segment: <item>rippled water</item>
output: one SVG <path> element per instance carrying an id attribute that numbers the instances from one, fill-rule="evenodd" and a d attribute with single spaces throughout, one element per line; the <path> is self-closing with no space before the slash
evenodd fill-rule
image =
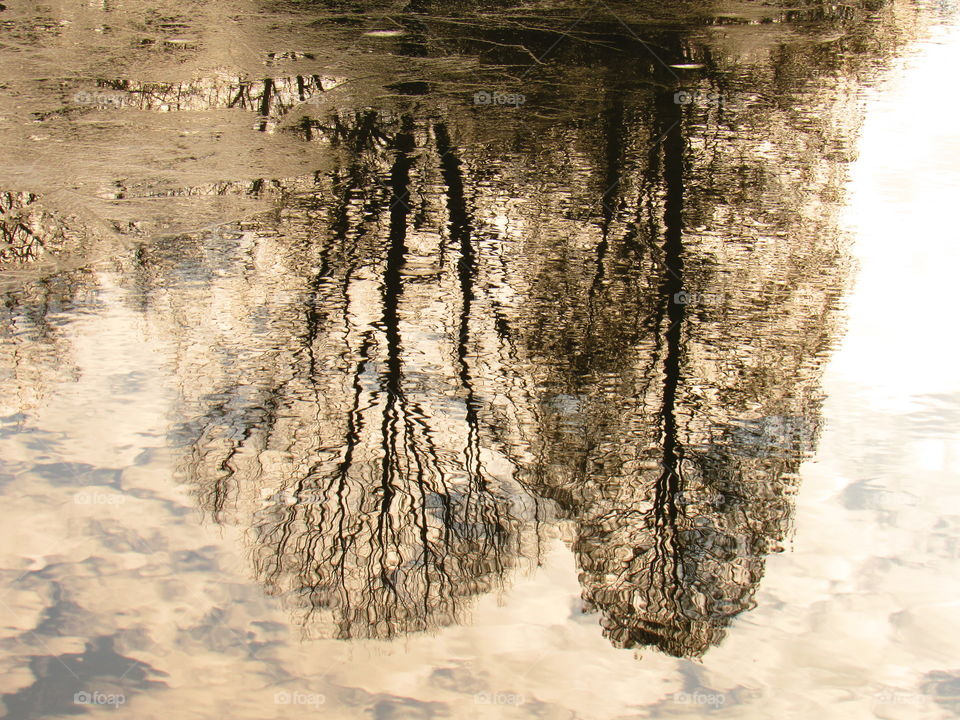
<path id="1" fill-rule="evenodd" d="M 342 718 L 955 717 L 960 711 L 958 611 L 960 394 L 951 312 L 959 247 L 953 211 L 960 184 L 955 68 L 960 64 L 960 27 L 955 4 L 893 1 L 854 6 L 469 5 L 211 1 L 201 4 L 55 0 L 30 8 L 7 0 L 0 8 L 0 488 L 3 498 L 0 700 L 8 717 Z"/>

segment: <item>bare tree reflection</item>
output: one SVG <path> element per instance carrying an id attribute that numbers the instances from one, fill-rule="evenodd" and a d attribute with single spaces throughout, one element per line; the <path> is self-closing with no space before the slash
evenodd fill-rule
<path id="1" fill-rule="evenodd" d="M 192 425 L 199 433 L 188 472 L 198 483 L 203 505 L 222 521 L 253 486 L 264 494 L 255 515 L 252 539 L 253 566 L 271 592 L 285 594 L 303 611 L 305 625 L 338 637 L 383 637 L 430 628 L 460 620 L 466 600 L 497 587 L 522 553 L 518 525 L 532 499 L 519 491 L 485 424 L 470 362 L 476 265 L 473 235 L 456 154 L 443 126 L 417 126 L 411 117 L 382 118 L 363 113 L 350 124 L 336 119 L 337 141 L 356 151 L 352 165 L 332 177 L 333 203 L 316 205 L 319 194 L 300 195 L 298 220 L 316 238 L 318 222 L 324 235 L 308 261 L 317 271 L 303 282 L 304 309 L 298 341 L 282 351 L 283 363 L 263 371 L 284 373 L 246 393 L 238 387 L 217 395 L 223 399 Z M 415 225 L 412 185 L 415 174 L 440 174 L 444 197 L 425 213 L 448 216 L 447 232 L 425 238 Z M 425 325 L 417 316 L 448 281 L 460 307 L 450 331 Z M 266 457 L 277 457 L 267 476 Z M 455 253 L 455 265 L 438 259 Z M 502 466 L 495 472 L 486 466 L 493 460 Z M 418 150 L 429 159 L 418 166 Z M 433 136 L 435 148 L 423 147 Z"/>
<path id="2" fill-rule="evenodd" d="M 185 426 L 185 438 L 195 437 L 189 469 L 205 509 L 222 521 L 253 505 L 253 566 L 270 591 L 294 598 L 306 624 L 338 637 L 387 637 L 461 620 L 466 599 L 496 587 L 525 554 L 524 524 L 541 509 L 527 492 L 552 500 L 579 528 L 575 545 L 586 608 L 601 611 L 606 634 L 618 646 L 654 645 L 674 655 L 698 655 L 719 641 L 731 619 L 751 606 L 767 553 L 778 548 L 790 529 L 792 477 L 815 428 L 818 357 L 804 358 L 803 349 L 824 344 L 834 330 L 829 320 L 812 327 L 769 310 L 714 338 L 722 313 L 741 313 L 736 288 L 712 276 L 709 244 L 685 242 L 691 221 L 714 210 L 701 178 L 690 172 L 685 113 L 666 91 L 634 105 L 613 97 L 598 136 L 581 137 L 584 164 L 568 169 L 563 192 L 530 198 L 524 214 L 538 231 L 518 238 L 492 223 L 504 198 L 483 179 L 489 156 L 458 148 L 448 122 L 368 113 L 324 119 L 349 165 L 277 192 L 283 218 L 251 226 L 258 237 L 282 240 L 287 300 L 275 306 L 250 383 L 203 396 L 206 413 Z M 772 341 L 806 367 L 798 382 L 773 372 L 751 385 L 724 370 L 736 358 Z M 822 273 L 820 248 L 784 244 L 764 261 L 804 263 Z M 595 191 L 601 199 L 577 222 L 566 219 L 554 206 Z M 706 309 L 681 298 L 704 294 L 704 286 L 725 300 Z M 531 160 L 524 172 L 542 176 L 552 171 Z M 494 287 L 522 290 L 515 298 L 500 298 Z M 819 288 L 824 278 L 810 274 L 804 282 Z"/>
<path id="3" fill-rule="evenodd" d="M 38 259 L 42 254 L 60 251 L 67 242 L 68 227 L 64 219 L 44 208 L 36 194 L 25 192 L 0 192 L 0 263 L 8 262 L 21 263 Z"/>
<path id="4" fill-rule="evenodd" d="M 796 470 L 815 439 L 819 400 L 815 382 L 822 356 L 810 352 L 827 344 L 835 329 L 826 309 L 817 328 L 807 325 L 803 316 L 773 318 L 773 306 L 751 317 L 738 310 L 744 290 L 713 276 L 708 242 L 685 243 L 698 216 L 713 209 L 704 201 L 703 182 L 691 169 L 687 138 L 690 130 L 682 108 L 663 92 L 652 101 L 650 129 L 613 122 L 602 140 L 606 161 L 641 168 L 643 177 L 631 179 L 607 168 L 596 224 L 595 267 L 590 278 L 586 256 L 579 265 L 555 249 L 528 310 L 526 346 L 547 393 L 542 399 L 544 432 L 531 485 L 560 504 L 577 523 L 576 550 L 586 608 L 601 612 L 606 635 L 619 647 L 654 646 L 676 656 L 698 656 L 720 641 L 732 619 L 752 606 L 767 554 L 780 549 L 789 532 Z M 766 263 L 779 253 L 814 274 L 836 260 L 830 244 L 767 252 Z M 754 354 L 763 347 L 776 347 L 779 364 L 799 369 L 790 381 L 758 356 L 756 370 L 747 370 Z M 655 139 L 646 166 L 639 163 L 629 131 Z M 727 329 L 721 342 L 712 336 L 713 323 L 732 310 L 742 326 Z M 750 248 L 759 242 L 741 229 L 729 228 L 731 235 Z M 809 276 L 793 290 L 799 294 L 818 281 Z M 793 230 L 799 237 L 816 230 L 800 223 Z M 842 263 L 829 270 L 842 286 Z M 831 290 L 825 287 L 820 302 L 832 306 Z M 632 263 L 635 270 L 624 273 L 616 259 Z M 609 113 L 618 118 L 623 111 L 613 103 Z M 797 218 L 780 218 L 776 222 L 797 224 Z M 567 363 L 553 361 L 562 352 Z"/>

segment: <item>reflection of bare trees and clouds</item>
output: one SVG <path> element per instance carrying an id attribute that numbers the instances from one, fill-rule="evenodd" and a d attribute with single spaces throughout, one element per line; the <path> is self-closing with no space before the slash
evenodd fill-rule
<path id="1" fill-rule="evenodd" d="M 796 18 L 787 9 L 721 16 L 691 9 L 682 28 L 634 9 L 624 23 L 591 17 L 571 30 L 565 14 L 440 12 L 415 2 L 383 31 L 370 13 L 320 12 L 296 46 L 264 41 L 294 36 L 283 22 L 259 35 L 243 20 L 235 64 L 202 19 L 155 16 L 121 72 L 45 86 L 29 117 L 33 133 L 82 143 L 62 161 L 88 178 L 82 188 L 99 223 L 43 207 L 23 186 L 25 165 L 4 177 L 0 262 L 22 266 L 72 247 L 108 263 L 126 302 L 167 350 L 163 361 L 177 381 L 174 442 L 182 455 L 180 470 L 209 520 L 243 529 L 253 574 L 312 633 L 335 638 L 388 638 L 463 622 L 476 598 L 497 591 L 539 560 L 541 539 L 561 520 L 571 525 L 584 607 L 599 614 L 605 635 L 617 647 L 654 646 L 673 656 L 698 656 L 719 643 L 733 619 L 753 606 L 767 557 L 789 540 L 799 464 L 813 450 L 819 424 L 821 366 L 839 332 L 835 308 L 848 274 L 836 217 L 857 117 L 843 99 L 861 69 L 897 40 L 888 28 L 898 5 L 861 13 L 812 7 Z M 23 398 L 43 383 L 52 356 L 70 358 L 46 313 L 97 284 L 80 270 L 68 270 L 4 295 L 4 385 Z M 311 46 L 319 27 L 339 43 L 346 37 L 381 45 L 335 64 Z M 142 152 L 97 157 L 122 126 L 143 129 Z M 502 88 L 525 94 L 521 107 L 474 104 L 474 93 Z M 316 9 L 288 2 L 284 10 L 301 19 Z M 48 60 L 24 50 L 23 64 L 42 69 Z M 680 90 L 716 101 L 679 102 Z M 26 141 L 21 129 L 10 129 L 2 142 Z M 132 73 L 156 61 L 155 77 Z"/>
<path id="2" fill-rule="evenodd" d="M 751 605 L 766 554 L 779 548 L 789 530 L 793 476 L 817 425 L 817 369 L 833 335 L 831 300 L 842 286 L 843 269 L 834 242 L 817 242 L 825 217 L 804 221 L 804 207 L 755 220 L 743 199 L 735 203 L 724 223 L 709 195 L 712 174 L 687 172 L 691 154 L 680 107 L 663 93 L 634 108 L 613 103 L 598 128 L 557 128 L 569 160 L 520 156 L 499 144 L 479 147 L 450 132 L 455 121 L 365 113 L 331 120 L 348 165 L 305 180 L 278 183 L 274 214 L 239 227 L 225 250 L 223 233 L 143 247 L 147 304 L 167 307 L 178 338 L 188 419 L 182 431 L 201 503 L 215 518 L 251 524 L 252 564 L 272 592 L 286 593 L 311 620 L 338 637 L 386 636 L 454 621 L 462 615 L 463 599 L 494 588 L 522 558 L 536 560 L 530 520 L 555 511 L 574 520 L 586 607 L 600 611 L 612 642 L 627 646 L 654 644 L 674 654 L 698 654 L 718 641 L 730 619 Z M 779 267 L 794 274 L 789 285 L 766 286 L 764 275 Z M 746 146 L 739 153 L 748 173 L 770 173 Z M 226 277 L 220 287 L 195 283 L 216 268 Z M 708 223 L 712 234 L 684 231 L 685 223 Z M 782 176 L 772 179 L 802 198 L 804 191 Z M 830 175 L 815 192 L 835 192 Z"/>

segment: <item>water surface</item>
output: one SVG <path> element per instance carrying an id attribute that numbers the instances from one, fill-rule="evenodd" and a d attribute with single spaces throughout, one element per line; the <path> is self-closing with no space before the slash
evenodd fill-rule
<path id="1" fill-rule="evenodd" d="M 132 717 L 338 718 L 953 717 L 958 709 L 955 573 L 960 539 L 956 484 L 960 403 L 949 318 L 957 240 L 950 212 L 960 183 L 951 68 L 960 60 L 960 32 L 953 5 L 895 2 L 856 7 L 471 6 L 383 8 L 306 3 L 207 3 L 191 12 L 152 3 L 57 3 L 0 11 L 0 202 L 3 236 L 0 246 L 0 492 L 4 493 L 2 699 L 8 718 L 122 714 Z"/>

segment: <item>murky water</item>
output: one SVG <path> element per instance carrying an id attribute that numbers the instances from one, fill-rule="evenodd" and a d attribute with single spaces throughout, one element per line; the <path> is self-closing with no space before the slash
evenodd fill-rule
<path id="1" fill-rule="evenodd" d="M 432 5 L 236 2 L 175 3 L 99 0 L 0 5 L 0 491 L 3 497 L 0 694 L 7 717 L 343 718 L 952 717 L 959 713 L 960 378 L 955 371 L 953 272 L 960 258 L 953 209 L 960 184 L 955 68 L 960 64 L 960 17 L 953 3 L 878 2 L 865 6 Z"/>

